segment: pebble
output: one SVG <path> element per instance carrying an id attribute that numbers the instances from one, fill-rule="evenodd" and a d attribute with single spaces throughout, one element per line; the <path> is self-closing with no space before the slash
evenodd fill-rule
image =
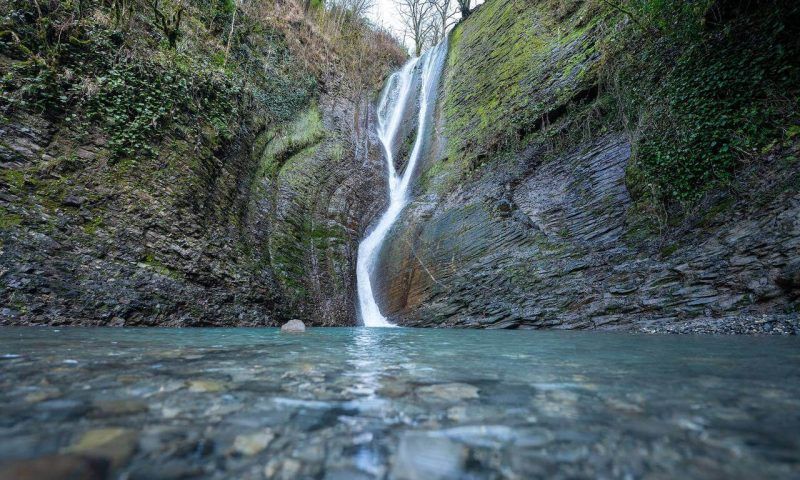
<path id="1" fill-rule="evenodd" d="M 397 480 L 415 480 L 420 479 L 433 480 L 456 479 L 463 477 L 463 471 L 467 456 L 466 448 L 447 438 L 434 436 L 419 432 L 412 432 L 404 435 L 400 442 L 395 461 L 392 468 L 391 477 Z"/>
<path id="2" fill-rule="evenodd" d="M 257 433 L 238 435 L 235 439 L 233 447 L 233 451 L 239 454 L 248 456 L 255 455 L 265 450 L 269 444 L 275 437 L 274 433 L 269 428 Z"/>
<path id="3" fill-rule="evenodd" d="M 379 395 L 390 398 L 398 398 L 404 396 L 408 393 L 409 387 L 406 383 L 398 382 L 391 382 L 383 385 L 377 392 Z"/>
<path id="4" fill-rule="evenodd" d="M 44 390 L 40 390 L 27 394 L 24 398 L 25 401 L 31 403 L 36 403 L 57 398 L 61 395 L 60 391 L 56 389 L 46 389 Z"/>
<path id="5" fill-rule="evenodd" d="M 148 403 L 142 400 L 130 399 L 124 399 L 122 400 L 101 400 L 97 401 L 92 404 L 92 410 L 89 415 L 94 418 L 114 417 L 144 413 L 148 411 Z"/>
<path id="6" fill-rule="evenodd" d="M 106 459 L 87 457 L 76 455 L 50 455 L 31 459 L 14 461 L 0 468 L 0 480 L 103 480 L 108 478 L 109 468 L 109 463 Z"/>
<path id="7" fill-rule="evenodd" d="M 125 464 L 131 457 L 137 448 L 138 440 L 138 434 L 133 430 L 122 428 L 102 428 L 89 431 L 83 434 L 77 442 L 71 446 L 65 449 L 65 453 L 83 454 L 88 456 L 105 458 L 109 460 L 113 468 L 117 468 Z"/>
<path id="8" fill-rule="evenodd" d="M 194 380 L 188 382 L 188 387 L 189 391 L 193 392 L 204 393 L 211 393 L 223 391 L 225 389 L 225 385 L 221 382 L 210 380 Z"/>

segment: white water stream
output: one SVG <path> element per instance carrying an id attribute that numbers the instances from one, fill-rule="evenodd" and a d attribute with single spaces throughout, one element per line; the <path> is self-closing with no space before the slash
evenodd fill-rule
<path id="1" fill-rule="evenodd" d="M 375 299 L 372 284 L 372 277 L 379 252 L 389 231 L 410 199 L 409 189 L 416 165 L 422 152 L 436 100 L 436 94 L 447 51 L 447 38 L 442 43 L 431 49 L 419 58 L 412 59 L 399 71 L 393 74 L 388 81 L 378 107 L 378 118 L 377 133 L 383 147 L 387 168 L 389 191 L 389 207 L 383 214 L 375 227 L 359 245 L 357 264 L 357 281 L 360 316 L 365 327 L 394 327 L 381 312 Z M 393 155 L 393 145 L 403 120 L 409 98 L 416 94 L 415 84 L 419 86 L 419 102 L 417 128 L 415 142 L 404 171 L 400 174 L 396 171 Z M 416 82 L 417 64 L 421 64 L 420 81 Z"/>

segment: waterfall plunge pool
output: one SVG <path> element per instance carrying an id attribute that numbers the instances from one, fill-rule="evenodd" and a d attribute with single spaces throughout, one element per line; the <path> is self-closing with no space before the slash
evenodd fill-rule
<path id="1" fill-rule="evenodd" d="M 95 478 L 235 478 L 240 479 L 285 478 L 365 479 L 380 478 L 797 478 L 800 473 L 800 346 L 796 338 L 757 337 L 657 336 L 588 332 L 490 331 L 343 328 L 311 329 L 305 335 L 282 335 L 275 329 L 102 329 L 0 328 L 0 446 L 1 478 L 44 464 L 52 474 L 67 461 L 93 461 Z"/>

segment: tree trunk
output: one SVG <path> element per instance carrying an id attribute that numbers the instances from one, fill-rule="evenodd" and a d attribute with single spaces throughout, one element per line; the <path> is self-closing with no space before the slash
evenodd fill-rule
<path id="1" fill-rule="evenodd" d="M 233 9 L 231 24 L 225 51 L 225 57 L 224 61 L 223 66 L 227 65 L 228 58 L 231 46 L 235 25 L 236 15 L 238 8 L 238 1 L 235 1 L 234 4 L 234 11 Z"/>
<path id="2" fill-rule="evenodd" d="M 468 17 L 471 13 L 470 2 L 471 4 L 470 0 L 458 0 L 459 5 L 460 7 L 462 19 L 464 19 Z"/>

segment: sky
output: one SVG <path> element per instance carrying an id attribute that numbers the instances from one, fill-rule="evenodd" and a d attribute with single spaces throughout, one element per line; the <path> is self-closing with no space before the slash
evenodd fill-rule
<path id="1" fill-rule="evenodd" d="M 396 37 L 401 40 L 404 27 L 402 19 L 398 12 L 395 0 L 375 0 L 375 5 L 367 16 L 377 25 L 387 27 L 394 32 Z M 406 40 L 408 50 L 413 52 L 413 42 L 410 38 Z M 483 3 L 483 0 L 472 0 L 472 6 Z M 452 0 L 455 9 L 456 0 Z"/>
<path id="2" fill-rule="evenodd" d="M 386 26 L 399 34 L 403 29 L 403 23 L 397 10 L 394 0 L 376 0 L 375 5 L 369 15 L 371 19 L 378 25 Z"/>

